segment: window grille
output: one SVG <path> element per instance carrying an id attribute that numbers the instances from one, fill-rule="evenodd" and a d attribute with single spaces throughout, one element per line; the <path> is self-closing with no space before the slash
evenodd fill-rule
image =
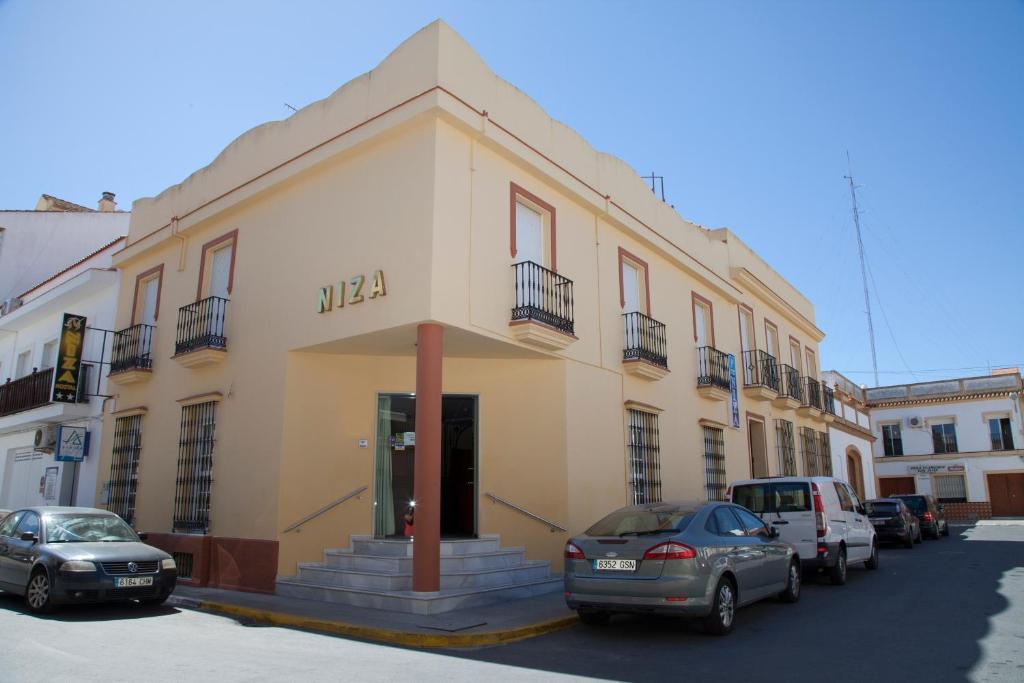
<path id="1" fill-rule="evenodd" d="M 823 476 L 833 476 L 833 472 L 830 442 L 829 436 L 827 432 L 818 432 L 818 473 Z"/>
<path id="2" fill-rule="evenodd" d="M 629 422 L 628 453 L 630 472 L 630 485 L 633 505 L 661 501 L 660 459 L 660 449 L 658 425 L 658 415 L 651 413 L 630 409 L 628 413 Z"/>
<path id="3" fill-rule="evenodd" d="M 965 479 L 963 475 L 935 475 L 934 480 L 935 485 L 936 499 L 941 502 L 967 502 L 967 496 Z"/>
<path id="4" fill-rule="evenodd" d="M 212 479 L 216 401 L 182 407 L 173 531 L 206 534 L 209 530 L 210 495 Z"/>
<path id="5" fill-rule="evenodd" d="M 814 430 L 806 427 L 800 427 L 802 454 L 804 463 L 805 476 L 817 476 L 821 473 L 818 472 L 817 443 Z"/>
<path id="6" fill-rule="evenodd" d="M 776 442 L 779 465 L 779 470 L 782 476 L 798 476 L 797 468 L 793 426 L 792 422 L 781 419 L 775 419 L 776 438 Z"/>
<path id="7" fill-rule="evenodd" d="M 194 557 L 192 553 L 177 552 L 173 552 L 172 556 L 175 562 L 177 570 L 177 579 L 192 579 Z"/>
<path id="8" fill-rule="evenodd" d="M 725 500 L 726 483 L 724 433 L 723 429 L 705 426 L 703 430 L 705 463 L 706 487 L 708 500 Z"/>
<path id="9" fill-rule="evenodd" d="M 141 446 L 141 426 L 142 414 L 116 418 L 114 432 L 107 507 L 108 510 L 117 514 L 130 525 L 134 523 L 135 503 L 137 484 L 137 476 Z"/>

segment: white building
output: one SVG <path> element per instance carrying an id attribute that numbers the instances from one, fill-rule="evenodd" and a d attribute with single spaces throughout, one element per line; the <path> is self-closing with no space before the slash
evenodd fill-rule
<path id="1" fill-rule="evenodd" d="M 917 492 L 931 494 L 944 504 L 948 517 L 969 519 L 1024 515 L 1024 426 L 1021 419 L 1021 399 L 1022 379 L 1018 369 L 985 376 L 873 388 L 865 390 L 876 440 L 874 445 L 875 467 L 881 495 Z"/>
<path id="2" fill-rule="evenodd" d="M 836 419 L 830 423 L 828 428 L 834 476 L 843 479 L 852 485 L 862 500 L 877 497 L 877 491 L 872 453 L 874 438 L 863 389 L 837 371 L 832 370 L 821 373 L 821 381 L 834 390 L 834 402 Z"/>
<path id="3" fill-rule="evenodd" d="M 125 246 L 123 236 L 20 295 L 23 305 L 0 317 L 0 508 L 9 509 L 31 505 L 95 505 L 98 454 L 106 380 L 111 347 L 117 298 L 118 274 L 111 266 L 112 254 Z M 64 313 L 85 316 L 87 328 L 82 346 L 82 371 L 78 377 L 80 388 L 76 402 L 52 402 L 51 395 Z M 85 428 L 89 435 L 89 446 L 83 462 L 57 462 L 55 454 L 35 449 L 36 431 L 42 428 L 52 431 L 61 426 Z"/>
<path id="4" fill-rule="evenodd" d="M 130 212 L 117 211 L 113 193 L 105 192 L 99 203 L 99 209 L 95 210 L 47 195 L 42 195 L 34 210 L 0 210 L 0 304 L 18 296 L 66 266 L 99 249 L 128 232 Z"/>

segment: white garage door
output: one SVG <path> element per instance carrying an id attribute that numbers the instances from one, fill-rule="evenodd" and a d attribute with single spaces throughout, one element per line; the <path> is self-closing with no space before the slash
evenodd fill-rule
<path id="1" fill-rule="evenodd" d="M 30 450 L 15 450 L 8 452 L 5 481 L 0 499 L 0 508 L 11 509 L 40 505 L 59 505 L 61 464 L 54 461 L 52 455 Z"/>

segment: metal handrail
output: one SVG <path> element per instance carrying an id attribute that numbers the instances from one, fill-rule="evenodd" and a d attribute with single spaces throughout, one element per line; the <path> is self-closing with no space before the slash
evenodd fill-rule
<path id="1" fill-rule="evenodd" d="M 316 518 L 352 498 L 360 495 L 368 489 L 368 485 L 364 485 L 342 497 L 328 504 L 288 527 L 284 529 L 282 533 L 287 533 L 297 529 L 308 522 Z"/>
<path id="2" fill-rule="evenodd" d="M 490 492 L 484 494 L 493 501 L 504 505 L 544 524 L 550 527 L 550 531 L 553 533 L 556 531 L 567 532 L 567 529 L 545 518 L 531 512 L 513 503 Z"/>

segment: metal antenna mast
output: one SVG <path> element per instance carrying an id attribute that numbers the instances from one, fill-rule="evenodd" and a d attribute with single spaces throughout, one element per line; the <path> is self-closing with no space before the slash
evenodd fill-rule
<path id="1" fill-rule="evenodd" d="M 860 226 L 856 192 L 849 152 L 847 150 L 848 166 L 848 175 L 844 177 L 849 181 L 852 203 L 852 210 L 857 240 L 862 278 L 870 345 L 875 386 L 879 386 L 875 340 L 866 270 L 864 250 Z"/>

